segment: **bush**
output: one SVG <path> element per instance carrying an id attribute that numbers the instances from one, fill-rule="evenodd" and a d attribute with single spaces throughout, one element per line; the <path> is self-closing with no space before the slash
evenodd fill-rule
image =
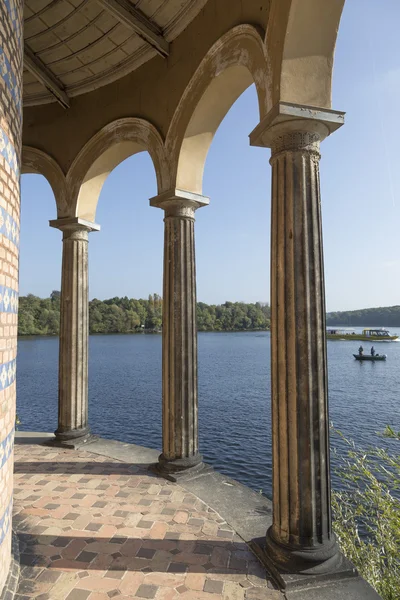
<path id="1" fill-rule="evenodd" d="M 343 489 L 334 492 L 332 498 L 334 522 L 333 526 L 343 553 L 353 562 L 361 574 L 385 600 L 400 600 L 400 592 L 400 456 L 393 456 L 381 448 L 374 448 L 364 451 L 356 447 L 354 443 L 341 436 L 348 448 L 341 467 L 337 472 Z M 400 440 L 400 435 L 387 426 L 384 435 Z"/>

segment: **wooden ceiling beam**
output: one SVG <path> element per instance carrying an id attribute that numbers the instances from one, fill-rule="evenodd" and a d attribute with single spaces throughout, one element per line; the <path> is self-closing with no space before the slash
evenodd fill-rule
<path id="1" fill-rule="evenodd" d="M 63 85 L 44 63 L 34 53 L 25 43 L 24 52 L 24 65 L 27 70 L 41 83 L 51 92 L 59 103 L 64 108 L 69 108 L 70 104 L 68 96 L 66 93 Z"/>
<path id="2" fill-rule="evenodd" d="M 118 20 L 137 34 L 156 50 L 161 56 L 166 57 L 169 55 L 169 44 L 162 35 L 161 29 L 153 23 L 140 11 L 133 6 L 129 0 L 97 0 L 98 3 Z"/>

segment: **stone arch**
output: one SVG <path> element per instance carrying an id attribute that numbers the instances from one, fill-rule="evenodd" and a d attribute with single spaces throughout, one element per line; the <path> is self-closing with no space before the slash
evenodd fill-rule
<path id="1" fill-rule="evenodd" d="M 246 24 L 235 27 L 220 38 L 207 53 L 194 74 L 183 95 L 174 115 L 167 135 L 166 146 L 171 163 L 171 172 L 175 182 L 175 187 L 195 193 L 201 194 L 203 174 L 206 157 L 216 130 L 234 102 L 254 82 L 256 86 L 261 120 L 271 107 L 269 66 L 263 40 L 256 28 Z"/>
<path id="2" fill-rule="evenodd" d="M 345 0 L 276 0 L 272 0 L 270 16 L 265 40 L 267 51 L 270 57 L 273 77 L 272 96 L 274 105 L 280 101 L 326 108 L 331 108 L 331 94 L 334 53 L 340 20 Z"/>
<path id="3" fill-rule="evenodd" d="M 53 191 L 57 208 L 57 215 L 59 219 L 68 215 L 68 200 L 67 193 L 66 178 L 61 168 L 55 160 L 44 152 L 36 148 L 27 146 L 22 146 L 22 165 L 21 170 L 22 174 L 33 173 L 43 175 L 49 183 Z"/>
<path id="4" fill-rule="evenodd" d="M 110 172 L 125 159 L 139 152 L 148 151 L 152 159 L 156 174 L 159 193 L 169 188 L 169 173 L 162 139 L 155 127 L 148 122 L 138 118 L 123 118 L 108 124 L 89 140 L 79 153 L 73 162 L 67 174 L 67 184 L 71 194 L 70 216 L 77 217 L 94 222 L 99 196 L 104 183 Z"/>

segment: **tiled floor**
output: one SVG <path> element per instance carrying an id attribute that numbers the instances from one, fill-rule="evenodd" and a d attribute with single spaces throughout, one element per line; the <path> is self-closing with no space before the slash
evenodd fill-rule
<path id="1" fill-rule="evenodd" d="M 83 451 L 77 452 L 32 445 L 22 445 L 15 448 L 15 476 L 14 525 L 21 541 L 21 577 L 18 599 L 57 600 L 129 600 L 135 598 L 163 600 L 277 600 L 283 596 L 268 587 L 264 571 L 239 537 L 211 508 L 176 484 L 160 479 L 137 467 Z"/>

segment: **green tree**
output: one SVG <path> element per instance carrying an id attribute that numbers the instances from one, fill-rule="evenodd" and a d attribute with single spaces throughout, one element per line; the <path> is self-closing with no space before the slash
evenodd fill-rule
<path id="1" fill-rule="evenodd" d="M 145 329 L 159 331 L 162 327 L 162 299 L 157 293 L 149 295 L 148 299 L 131 299 L 126 296 L 121 298 L 115 297 L 102 301 L 95 299 L 89 302 L 89 333 L 131 333 Z M 269 306 L 260 303 L 252 304 L 246 304 L 242 302 L 234 303 L 228 301 L 221 305 L 209 305 L 199 302 L 197 306 L 197 326 L 199 331 L 220 331 L 264 329 L 269 328 Z M 60 306 L 60 291 L 53 290 L 49 298 L 42 299 L 30 294 L 19 299 L 19 335 L 59 334 Z"/>

